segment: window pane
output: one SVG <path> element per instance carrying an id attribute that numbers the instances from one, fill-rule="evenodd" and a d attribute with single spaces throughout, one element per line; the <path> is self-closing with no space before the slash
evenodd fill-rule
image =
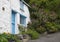
<path id="1" fill-rule="evenodd" d="M 24 5 L 21 1 L 20 3 L 20 7 L 23 11 L 24 9 Z"/>
<path id="2" fill-rule="evenodd" d="M 23 24 L 21 25 L 26 26 L 26 17 L 25 17 L 21 15 L 20 16 L 20 24 Z"/>

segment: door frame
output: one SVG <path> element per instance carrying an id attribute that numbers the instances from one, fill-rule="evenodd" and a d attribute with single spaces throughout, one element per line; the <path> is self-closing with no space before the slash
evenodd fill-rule
<path id="1" fill-rule="evenodd" d="M 16 18 L 15 16 L 16 16 L 16 14 L 18 12 L 14 11 L 13 9 L 11 13 L 11 21 L 13 22 L 11 24 L 12 25 L 12 34 L 15 34 L 15 25 L 16 25 L 16 21 L 15 21 Z M 15 20 L 13 21 L 13 19 Z M 13 15 L 14 15 L 14 16 Z M 14 18 L 13 18 L 14 17 Z"/>

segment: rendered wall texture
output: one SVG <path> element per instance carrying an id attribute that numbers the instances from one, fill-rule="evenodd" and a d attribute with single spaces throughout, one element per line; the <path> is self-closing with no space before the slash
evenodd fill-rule
<path id="1" fill-rule="evenodd" d="M 9 32 L 10 34 L 11 28 L 10 30 L 11 26 L 11 22 L 10 24 L 11 20 L 11 13 L 10 2 L 9 2 L 6 0 L 0 0 L 0 30 L 1 34 L 3 32 Z M 4 7 L 4 11 L 3 9 Z"/>
<path id="2" fill-rule="evenodd" d="M 26 27 L 29 21 L 30 23 L 30 14 L 27 6 L 24 4 L 24 12 L 20 10 L 20 1 L 18 0 L 0 0 L 0 33 L 6 32 L 7 33 L 11 33 L 11 28 L 12 28 L 11 23 L 12 21 L 11 20 L 11 16 L 12 12 L 11 14 L 12 10 L 13 10 L 17 12 L 15 18 L 16 22 L 15 23 L 15 34 L 18 34 L 19 32 L 18 28 L 18 24 L 20 24 L 20 14 L 25 16 L 26 18 Z M 3 10 L 3 8 L 4 8 L 4 9 Z"/>

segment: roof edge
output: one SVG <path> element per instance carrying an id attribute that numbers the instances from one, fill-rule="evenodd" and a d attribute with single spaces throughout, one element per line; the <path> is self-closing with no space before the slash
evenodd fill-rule
<path id="1" fill-rule="evenodd" d="M 32 7 L 23 0 L 21 1 L 30 8 Z"/>

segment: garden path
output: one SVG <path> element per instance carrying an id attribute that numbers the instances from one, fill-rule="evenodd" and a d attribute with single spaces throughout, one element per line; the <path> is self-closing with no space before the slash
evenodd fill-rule
<path id="1" fill-rule="evenodd" d="M 59 33 L 49 34 L 45 36 L 41 36 L 39 39 L 35 40 L 31 40 L 28 42 L 60 42 L 60 31 Z"/>

